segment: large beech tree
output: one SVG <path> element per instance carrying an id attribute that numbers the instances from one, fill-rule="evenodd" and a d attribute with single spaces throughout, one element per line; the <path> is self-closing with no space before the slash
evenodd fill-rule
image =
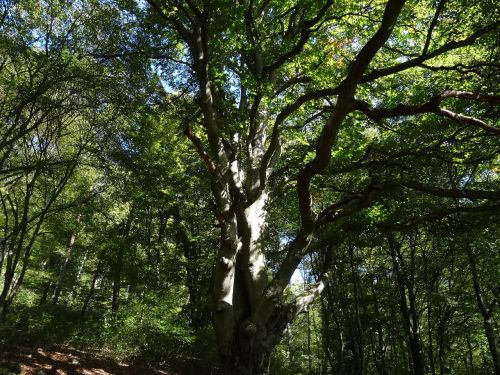
<path id="1" fill-rule="evenodd" d="M 401 286 L 401 306 L 406 302 L 402 269 L 397 265 L 402 252 L 393 231 L 460 213 L 493 212 L 500 201 L 498 170 L 500 128 L 498 124 L 498 59 L 496 5 L 494 1 L 431 0 L 419 1 L 389 0 L 368 1 L 322 0 L 160 0 L 132 1 L 74 1 L 74 8 L 87 16 L 76 39 L 83 42 L 70 52 L 83 61 L 99 62 L 105 73 L 115 73 L 123 89 L 116 102 L 145 98 L 143 103 L 133 103 L 128 107 L 154 112 L 167 102 L 175 106 L 168 108 L 204 165 L 211 186 L 213 213 L 220 236 L 215 265 L 212 296 L 212 313 L 221 364 L 226 374 L 268 374 L 270 356 L 289 324 L 339 278 L 332 277 L 334 253 L 355 235 L 370 236 L 369 225 L 374 224 L 385 234 Z M 296 295 L 289 288 L 291 277 L 305 259 L 320 259 L 316 280 Z M 425 372 L 420 345 L 417 341 L 411 356 L 415 372 Z M 148 95 L 145 80 L 151 79 L 156 90 L 159 76 L 168 95 Z M 118 309 L 122 265 L 114 278 L 115 313 Z M 191 243 L 179 224 L 178 236 L 188 260 Z M 87 307 L 100 272 L 98 264 L 83 311 Z M 130 154 L 135 151 L 123 136 L 117 143 Z M 278 254 L 269 252 L 271 240 L 279 244 Z M 271 221 L 271 215 L 288 215 L 285 219 Z M 481 294 L 477 293 L 478 305 L 484 304 Z M 351 258 L 351 272 L 356 272 Z"/>
<path id="2" fill-rule="evenodd" d="M 271 351 L 280 341 L 287 325 L 310 305 L 322 291 L 329 271 L 326 266 L 321 277 L 302 294 L 292 297 L 285 291 L 293 274 L 305 256 L 314 252 L 333 251 L 331 246 L 325 246 L 325 238 L 338 241 L 343 232 L 335 224 L 372 206 L 386 195 L 411 191 L 441 198 L 451 198 L 453 209 L 441 211 L 441 215 L 488 205 L 500 197 L 492 182 L 483 184 L 476 171 L 469 170 L 462 175 L 477 179 L 470 187 L 463 181 L 455 183 L 444 178 L 421 179 L 426 162 L 435 159 L 435 152 L 459 147 L 463 152 L 476 141 L 491 150 L 498 146 L 495 106 L 500 100 L 495 91 L 496 54 L 494 33 L 500 24 L 494 20 L 494 2 L 422 1 L 272 1 L 242 0 L 238 2 L 218 0 L 168 1 L 148 0 L 146 4 L 124 6 L 127 20 L 136 20 L 140 29 L 128 28 L 133 36 L 116 51 L 105 45 L 94 55 L 104 60 L 137 54 L 151 57 L 169 92 L 178 94 L 187 110 L 179 110 L 186 135 L 205 164 L 211 180 L 215 216 L 220 228 L 220 245 L 217 256 L 213 294 L 213 318 L 221 362 L 226 373 L 241 374 L 259 374 L 267 372 Z M 297 208 L 293 233 L 282 234 L 284 257 L 271 267 L 266 260 L 264 235 L 270 207 L 286 195 L 291 196 Z M 357 150 L 347 150 L 343 160 L 335 158 L 339 151 L 354 145 L 344 140 L 348 137 L 364 137 Z M 339 190 L 333 187 L 345 179 L 346 173 L 358 174 L 357 181 Z M 492 152 L 481 160 L 483 173 L 499 154 Z M 397 143 L 398 137 L 391 136 L 392 143 L 379 140 L 392 131 L 403 141 L 409 133 L 408 145 Z M 410 135 L 418 136 L 422 130 L 431 136 L 422 140 L 417 150 Z M 422 165 L 402 165 L 417 152 Z"/>

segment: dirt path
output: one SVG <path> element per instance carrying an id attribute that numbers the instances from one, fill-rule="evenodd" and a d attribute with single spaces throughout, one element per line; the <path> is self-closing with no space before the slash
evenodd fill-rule
<path id="1" fill-rule="evenodd" d="M 71 375 L 75 374 L 88 375 L 111 375 L 115 374 L 120 375 L 130 374 L 145 375 L 177 375 L 179 374 L 164 370 L 142 368 L 129 366 L 127 363 L 119 363 L 104 357 L 97 354 L 89 353 L 70 348 L 51 348 L 0 347 L 0 375 L 14 374 L 31 375 L 47 375 L 51 374 L 62 375 Z"/>

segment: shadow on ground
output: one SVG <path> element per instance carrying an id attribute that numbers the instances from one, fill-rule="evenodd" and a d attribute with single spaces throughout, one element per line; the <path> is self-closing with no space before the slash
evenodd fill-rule
<path id="1" fill-rule="evenodd" d="M 0 347 L 0 374 L 6 374 L 10 373 L 28 375 L 41 375 L 45 374 L 70 375 L 74 374 L 91 375 L 121 375 L 128 374 L 133 375 L 137 374 L 154 375 L 178 375 L 180 374 L 166 370 L 152 369 L 143 368 L 113 361 L 98 354 L 85 352 L 70 348 L 30 348 L 16 346 L 12 347 Z"/>

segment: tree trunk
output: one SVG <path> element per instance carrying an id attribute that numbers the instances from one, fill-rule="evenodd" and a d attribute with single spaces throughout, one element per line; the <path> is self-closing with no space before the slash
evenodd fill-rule
<path id="1" fill-rule="evenodd" d="M 60 269 L 58 278 L 52 297 L 52 304 L 55 305 L 57 304 L 61 293 L 65 277 L 69 264 L 76 237 L 77 227 L 69 235 L 67 244 L 65 257 Z M 81 218 L 81 214 L 78 214 L 77 219 L 77 226 L 79 225 Z"/>
<path id="2" fill-rule="evenodd" d="M 445 357 L 447 344 L 446 341 L 446 334 L 447 326 L 448 322 L 454 313 L 455 309 L 446 304 L 443 310 L 440 317 L 438 329 L 438 351 L 439 349 L 438 355 L 440 374 L 443 375 L 449 371 L 445 363 Z"/>
<path id="3" fill-rule="evenodd" d="M 495 333 L 492 323 L 492 317 L 490 316 L 484 319 L 483 324 L 485 330 L 485 334 L 487 338 L 488 344 L 492 358 L 495 372 L 495 375 L 500 375 L 500 354 L 497 347 L 496 340 L 497 335 Z"/>
<path id="4" fill-rule="evenodd" d="M 5 322 L 7 314 L 8 309 L 10 305 L 10 304 L 9 300 L 3 292 L 0 296 L 0 322 Z"/>
<path id="5" fill-rule="evenodd" d="M 470 337 L 468 333 L 466 336 L 466 337 L 468 352 L 468 354 L 465 361 L 467 364 L 467 359 L 468 359 L 470 366 L 470 373 L 473 375 L 475 375 L 475 369 L 474 362 L 473 349 L 470 341 Z"/>
<path id="6" fill-rule="evenodd" d="M 119 308 L 119 304 L 121 284 L 121 276 L 123 268 L 123 260 L 126 249 L 130 246 L 129 241 L 129 237 L 131 226 L 133 220 L 132 211 L 131 211 L 126 221 L 124 231 L 121 242 L 116 250 L 116 254 L 113 266 L 112 267 L 113 286 L 112 293 L 112 307 L 111 305 L 112 314 L 115 318 L 117 316 Z"/>
<path id="7" fill-rule="evenodd" d="M 349 249 L 349 259 L 352 283 L 353 287 L 354 309 L 354 333 L 352 336 L 352 342 L 353 352 L 355 359 L 354 363 L 356 374 L 363 375 L 365 371 L 364 361 L 365 363 L 364 344 L 363 329 L 360 316 L 360 300 L 359 275 L 354 260 L 354 249 L 353 247 Z"/>
<path id="8" fill-rule="evenodd" d="M 308 311 L 306 309 L 298 310 L 295 304 L 289 305 L 279 301 L 267 300 L 263 296 L 257 304 L 250 303 L 252 293 L 257 291 L 245 289 L 245 270 L 235 265 L 233 304 L 219 303 L 214 314 L 214 321 L 220 358 L 223 370 L 226 375 L 255 375 L 268 374 L 271 354 L 275 346 L 281 341 L 287 326 L 299 313 Z M 239 256 L 240 264 L 247 265 L 248 261 L 243 263 Z M 255 267 L 259 265 L 255 262 L 249 262 Z"/>
<path id="9" fill-rule="evenodd" d="M 493 363 L 493 366 L 495 370 L 495 375 L 500 375 L 500 353 L 498 349 L 496 334 L 493 327 L 493 315 L 491 310 L 484 301 L 481 292 L 481 287 L 477 270 L 476 261 L 472 249 L 468 244 L 467 249 L 467 255 L 468 255 L 474 290 L 476 301 L 483 319 L 483 325 Z"/>
<path id="10" fill-rule="evenodd" d="M 96 284 L 99 277 L 100 272 L 99 267 L 97 267 L 94 273 L 94 275 L 92 280 L 90 289 L 85 299 L 80 313 L 80 317 L 83 318 L 86 312 L 91 299 L 95 290 Z"/>
<path id="11" fill-rule="evenodd" d="M 425 375 L 425 365 L 423 357 L 423 352 L 420 338 L 418 320 L 415 308 L 415 297 L 413 291 L 413 286 L 408 280 L 410 275 L 405 274 L 404 266 L 405 266 L 403 257 L 400 251 L 400 246 L 390 234 L 388 237 L 390 250 L 399 293 L 400 310 L 402 315 L 404 329 L 406 333 L 411 366 L 415 375 Z M 410 306 L 407 304 L 409 299 Z"/>
<path id="12" fill-rule="evenodd" d="M 327 305 L 325 305 L 324 299 L 321 300 L 322 334 L 322 344 L 323 354 L 325 359 L 324 368 L 324 374 L 328 373 L 328 365 L 333 372 L 334 367 L 334 363 L 333 356 L 330 350 L 330 331 L 331 333 L 329 318 L 327 310 Z M 326 292 L 328 294 L 328 288 Z M 326 287 L 329 288 L 329 285 Z"/>
<path id="13" fill-rule="evenodd" d="M 6 317 L 8 306 L 8 297 L 9 291 L 11 287 L 13 277 L 12 273 L 9 268 L 7 268 L 4 275 L 3 287 L 1 292 L 0 295 L 0 322 L 4 322 Z"/>
<path id="14" fill-rule="evenodd" d="M 42 306 L 46 304 L 48 299 L 48 297 L 51 291 L 54 287 L 54 283 L 52 281 L 48 281 L 44 283 L 42 291 L 42 294 L 39 302 L 39 306 Z"/>
<path id="15" fill-rule="evenodd" d="M 241 343 L 240 348 L 246 347 L 250 347 L 250 352 L 235 351 L 230 364 L 224 370 L 226 374 L 237 375 L 264 375 L 269 374 L 269 365 L 271 352 L 267 349 L 260 348 L 256 345 L 252 346 L 250 342 Z"/>
<path id="16" fill-rule="evenodd" d="M 112 297 L 112 301 L 111 310 L 114 317 L 118 314 L 121 282 L 121 277 L 123 253 L 122 249 L 119 249 L 118 259 L 114 267 L 113 272 L 113 280 Z"/>

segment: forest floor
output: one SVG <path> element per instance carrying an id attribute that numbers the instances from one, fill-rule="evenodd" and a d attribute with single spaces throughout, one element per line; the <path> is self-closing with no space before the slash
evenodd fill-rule
<path id="1" fill-rule="evenodd" d="M 65 347 L 41 348 L 32 348 L 17 346 L 10 347 L 0 347 L 0 375 L 12 375 L 16 374 L 29 375 L 47 375 L 51 374 L 60 375 L 106 375 L 110 374 L 125 375 L 143 375 L 180 375 L 180 373 L 164 370 L 147 368 L 143 368 L 125 363 L 115 361 L 97 353 L 85 352 L 71 348 Z M 195 369 L 190 369 L 196 372 L 192 372 L 187 367 L 181 374 L 201 373 Z"/>

